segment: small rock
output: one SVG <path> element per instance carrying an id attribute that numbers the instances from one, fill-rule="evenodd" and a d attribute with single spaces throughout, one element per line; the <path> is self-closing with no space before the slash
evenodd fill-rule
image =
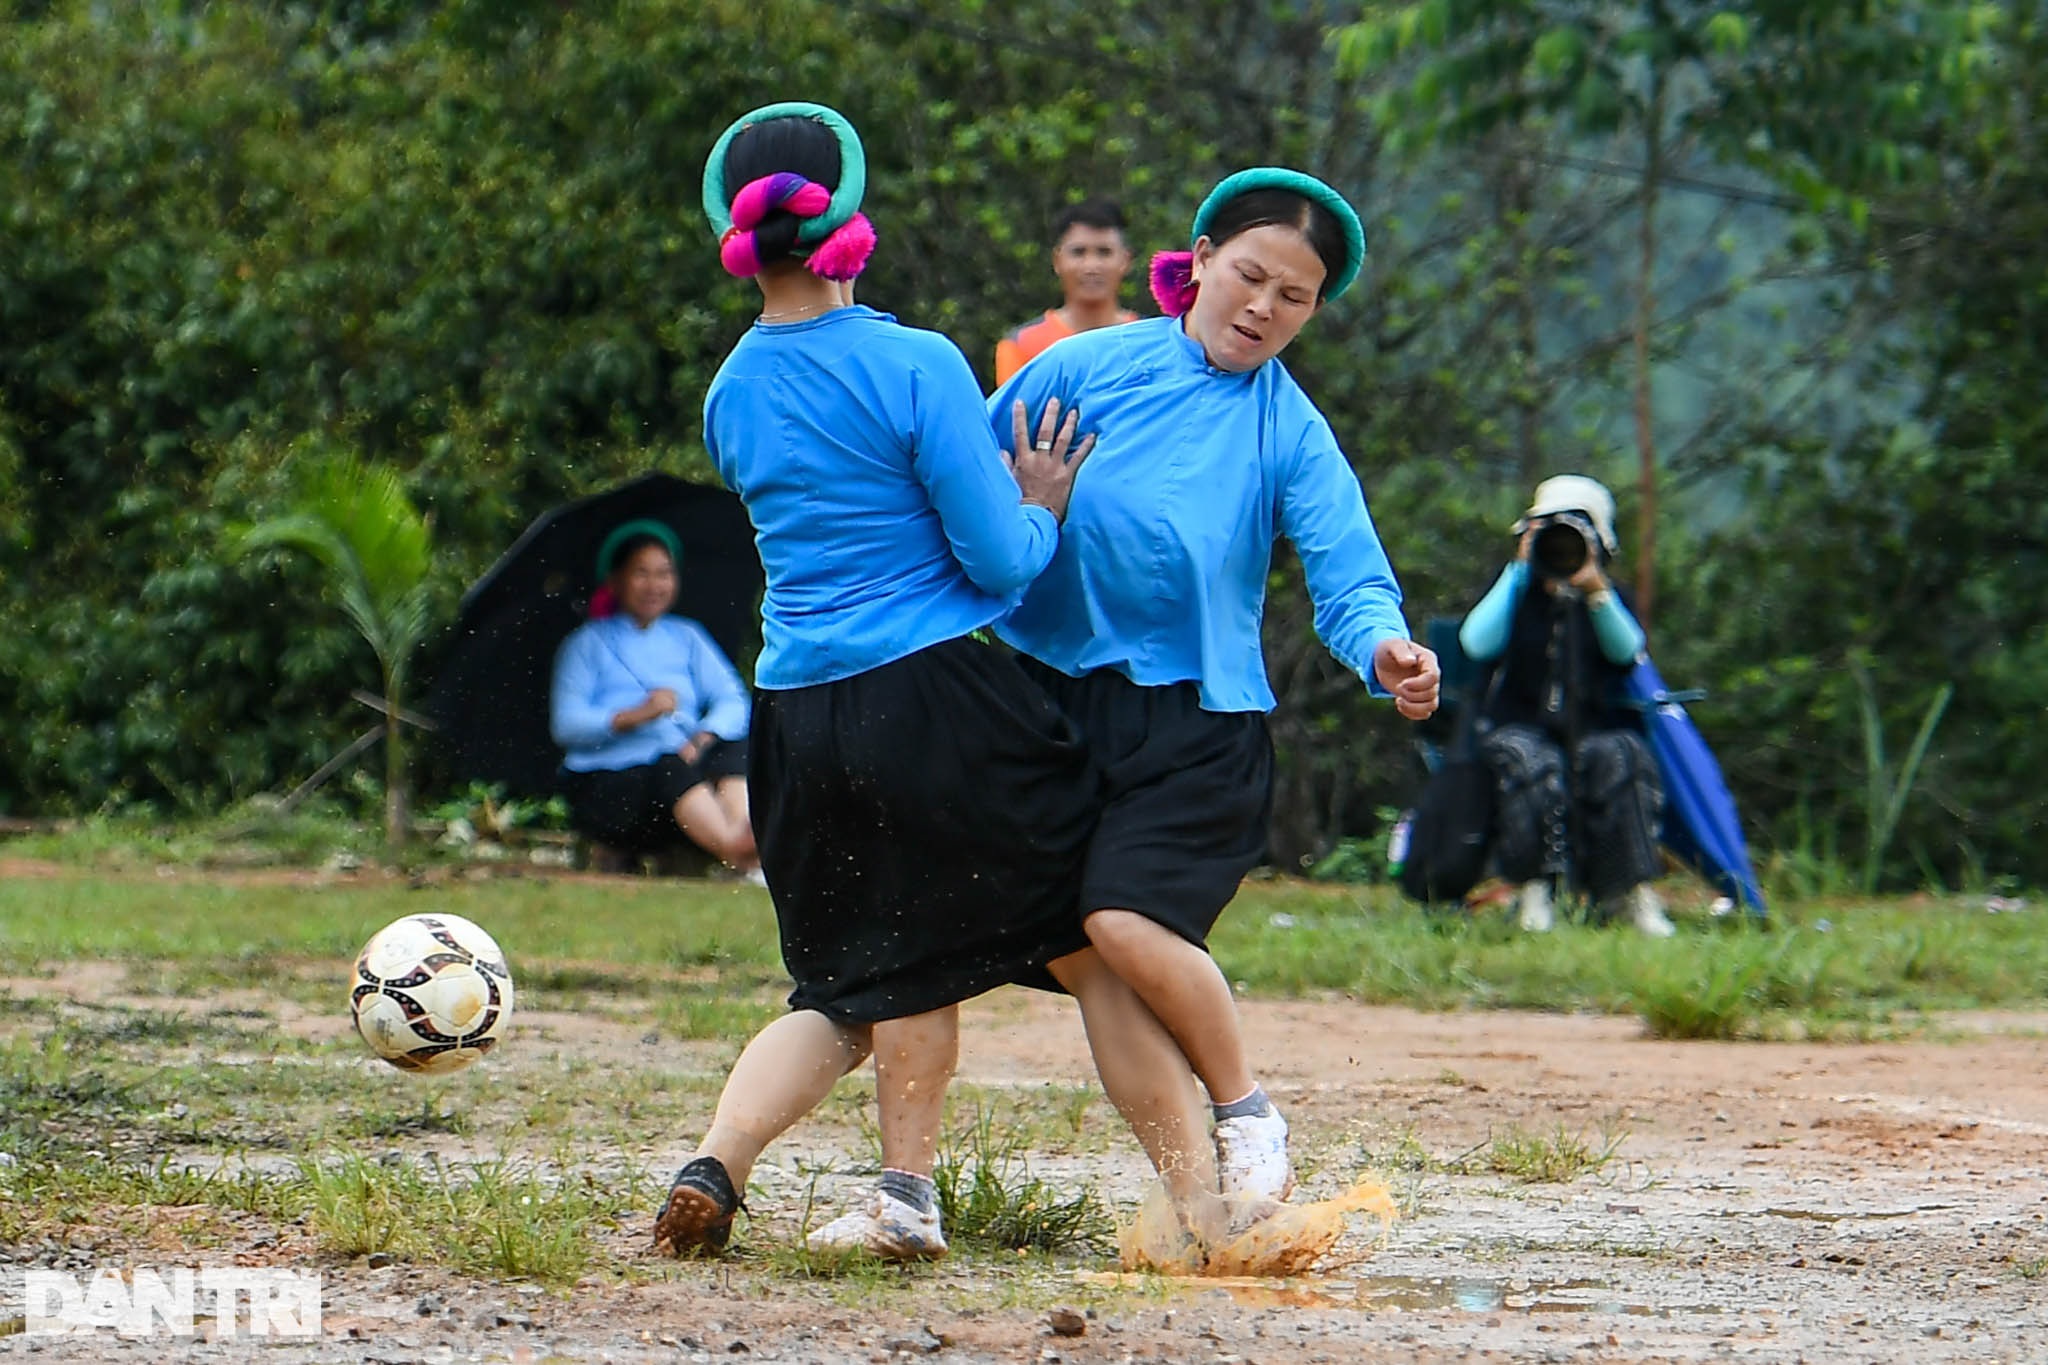
<path id="1" fill-rule="evenodd" d="M 744 1339 L 735 1339 L 726 1346 L 726 1354 L 736 1354 L 751 1353 L 751 1347 Z"/>
<path id="2" fill-rule="evenodd" d="M 376 1252 L 370 1254 L 366 1259 L 366 1266 L 371 1269 L 383 1269 L 395 1264 L 396 1258 L 389 1252 Z"/>
<path id="3" fill-rule="evenodd" d="M 493 1325 L 497 1327 L 516 1327 L 530 1331 L 533 1327 L 533 1319 L 528 1315 L 517 1313 L 498 1312 L 495 1316 Z"/>
<path id="4" fill-rule="evenodd" d="M 1943 1329 L 1938 1325 L 1931 1325 L 1922 1329 L 1922 1335 L 1931 1338 L 1937 1338 L 1942 1336 Z"/>
<path id="5" fill-rule="evenodd" d="M 1078 1312 L 1070 1308 L 1060 1307 L 1050 1311 L 1047 1316 L 1047 1322 L 1054 1335 L 1062 1337 L 1080 1337 L 1087 1332 L 1087 1320 Z"/>
<path id="6" fill-rule="evenodd" d="M 881 1349 L 890 1354 L 930 1354 L 941 1350 L 946 1344 L 945 1339 L 932 1332 L 929 1328 L 923 1328 L 917 1336 L 891 1338 L 881 1343 Z"/>

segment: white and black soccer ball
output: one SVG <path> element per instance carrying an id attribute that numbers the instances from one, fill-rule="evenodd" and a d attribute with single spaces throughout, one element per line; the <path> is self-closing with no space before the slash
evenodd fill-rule
<path id="1" fill-rule="evenodd" d="M 497 1045 L 513 1012 L 514 987 L 505 956 L 491 936 L 470 920 L 450 914 L 412 914 L 395 921 L 371 937 L 358 956 L 351 998 L 352 1015 L 358 1032 L 380 1058 L 403 1070 L 439 1075 L 463 1068 Z"/>

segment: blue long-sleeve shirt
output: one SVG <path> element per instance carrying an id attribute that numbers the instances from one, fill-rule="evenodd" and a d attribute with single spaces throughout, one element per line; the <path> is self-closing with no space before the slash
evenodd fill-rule
<path id="1" fill-rule="evenodd" d="M 708 731 L 728 741 L 743 738 L 748 732 L 750 702 L 746 687 L 731 663 L 698 623 L 676 616 L 663 616 L 644 628 L 623 614 L 591 621 L 573 631 L 557 650 L 550 701 L 551 734 L 565 753 L 564 766 L 571 771 L 613 770 L 653 763 L 665 754 L 678 752 L 696 733 Z M 611 718 L 642 703 L 655 687 L 674 690 L 678 703 L 674 713 L 615 734 Z"/>
<path id="2" fill-rule="evenodd" d="M 1013 400 L 1022 398 L 1033 424 L 1051 396 L 1080 409 L 1082 430 L 1097 433 L 1098 445 L 1077 477 L 1057 553 L 997 631 L 1016 648 L 1070 675 L 1111 668 L 1146 686 L 1196 681 L 1204 709 L 1221 712 L 1266 711 L 1275 705 L 1261 648 L 1260 628 L 1273 541 L 1284 533 L 1301 556 L 1321 641 L 1377 695 L 1386 695 L 1371 672 L 1374 649 L 1383 639 L 1408 639 L 1398 585 L 1369 515 L 1361 488 L 1323 416 L 1276 359 L 1247 374 L 1215 370 L 1176 319 L 1162 318 L 1082 333 L 1047 350 L 997 391 L 987 404 L 995 433 L 1011 432 Z"/>
<path id="3" fill-rule="evenodd" d="M 763 651 L 754 680 L 763 689 L 789 689 L 850 677 L 993 623 L 1014 594 L 1044 569 L 1059 539 L 1058 523 L 1048 510 L 1024 504 L 991 433 L 972 371 L 957 346 L 939 334 L 903 327 L 889 316 L 858 305 L 794 324 L 755 324 L 721 366 L 706 398 L 704 439 L 722 479 L 747 505 L 766 574 Z"/>
<path id="4" fill-rule="evenodd" d="M 1530 570 L 1525 560 L 1510 561 L 1489 591 L 1467 615 L 1460 628 L 1459 643 L 1467 657 L 1482 663 L 1498 658 L 1508 646 L 1516 605 L 1529 586 Z M 1598 608 L 1588 608 L 1595 638 L 1605 659 L 1616 665 L 1629 665 L 1643 648 L 1646 640 L 1640 626 L 1617 593 L 1609 592 Z"/>

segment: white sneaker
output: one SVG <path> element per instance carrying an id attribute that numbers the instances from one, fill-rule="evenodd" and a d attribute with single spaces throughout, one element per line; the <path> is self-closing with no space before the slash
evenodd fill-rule
<path id="1" fill-rule="evenodd" d="M 807 1245 L 812 1252 L 842 1254 L 861 1251 L 886 1260 L 936 1259 L 945 1255 L 949 1249 L 936 1210 L 926 1213 L 886 1193 L 878 1193 L 861 1206 L 809 1234 Z"/>
<path id="2" fill-rule="evenodd" d="M 766 889 L 768 885 L 767 877 L 763 868 L 758 866 L 748 870 L 742 874 L 742 880 L 754 886 Z"/>
<path id="3" fill-rule="evenodd" d="M 1625 895 L 1624 900 L 1632 922 L 1638 931 L 1653 938 L 1669 938 L 1675 935 L 1675 927 L 1668 917 L 1660 898 L 1652 886 L 1646 882 L 1633 887 Z"/>
<path id="4" fill-rule="evenodd" d="M 1548 933 L 1554 928 L 1554 910 L 1551 884 L 1548 879 L 1539 879 L 1523 883 L 1518 894 L 1519 923 L 1522 931 L 1532 933 Z"/>
<path id="5" fill-rule="evenodd" d="M 1287 1147 L 1288 1127 L 1280 1112 L 1269 1103 L 1265 1115 L 1218 1120 L 1214 1133 L 1220 1189 L 1225 1196 L 1248 1193 L 1269 1199 L 1284 1200 L 1292 1193 L 1295 1182 Z"/>

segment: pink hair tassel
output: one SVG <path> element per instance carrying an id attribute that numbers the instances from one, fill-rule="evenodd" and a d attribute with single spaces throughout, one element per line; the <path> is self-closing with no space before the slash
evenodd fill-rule
<path id="1" fill-rule="evenodd" d="M 1152 259 L 1150 271 L 1151 292 L 1166 316 L 1178 317 L 1187 313 L 1194 303 L 1198 290 L 1192 274 L 1193 256 L 1192 251 L 1158 252 Z"/>
<path id="2" fill-rule="evenodd" d="M 877 243 L 877 237 L 872 224 L 864 214 L 856 213 L 815 248 L 809 258 L 808 267 L 815 275 L 828 280 L 845 281 L 854 279 L 863 271 Z"/>

